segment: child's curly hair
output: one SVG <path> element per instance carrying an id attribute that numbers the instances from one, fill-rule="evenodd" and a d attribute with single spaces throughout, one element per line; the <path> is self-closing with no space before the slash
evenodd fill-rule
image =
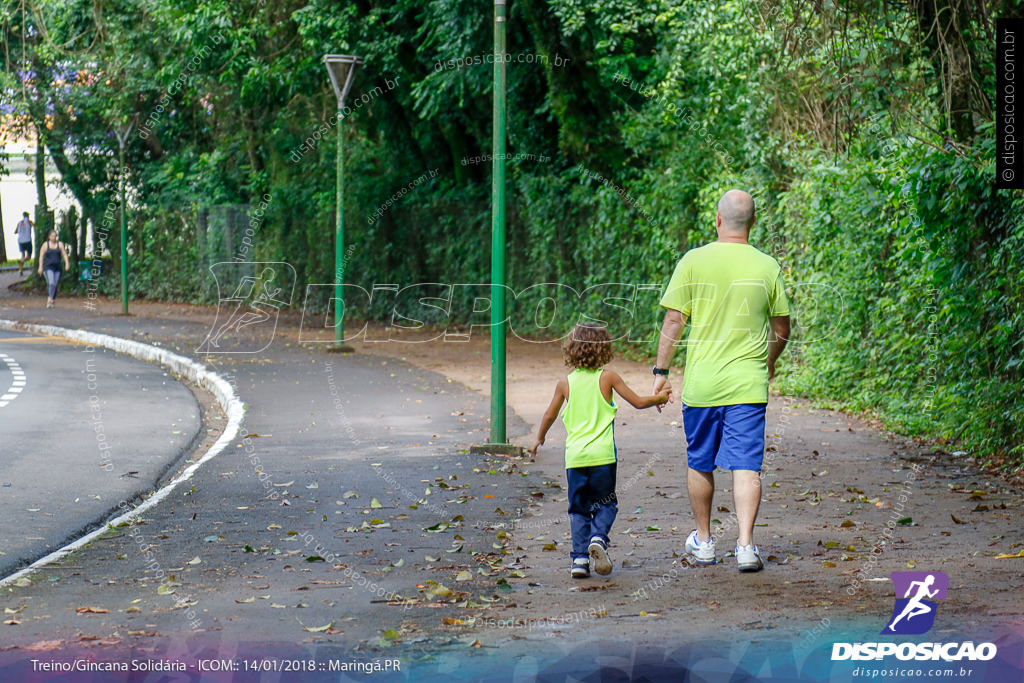
<path id="1" fill-rule="evenodd" d="M 576 325 L 563 346 L 566 367 L 589 369 L 597 369 L 609 363 L 614 357 L 611 339 L 605 327 L 594 323 L 581 323 Z"/>

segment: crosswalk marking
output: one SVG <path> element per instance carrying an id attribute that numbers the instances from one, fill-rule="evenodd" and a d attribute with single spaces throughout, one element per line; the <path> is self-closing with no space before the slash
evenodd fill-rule
<path id="1" fill-rule="evenodd" d="M 3 395 L 0 395 L 0 408 L 7 406 L 22 393 L 27 384 L 26 374 L 17 361 L 8 354 L 0 353 L 0 360 L 6 364 L 12 375 L 12 382 Z"/>

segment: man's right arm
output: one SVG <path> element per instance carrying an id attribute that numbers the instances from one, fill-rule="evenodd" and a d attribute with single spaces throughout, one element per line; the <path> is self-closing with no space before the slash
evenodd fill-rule
<path id="1" fill-rule="evenodd" d="M 769 340 L 768 359 L 769 381 L 774 378 L 775 370 L 775 364 L 788 342 L 790 334 L 790 316 L 787 315 L 783 316 L 774 316 L 769 318 L 770 325 L 772 334 Z"/>
<path id="2" fill-rule="evenodd" d="M 659 337 L 658 348 L 655 366 L 659 368 L 669 369 L 675 353 L 675 348 L 685 324 L 686 318 L 680 311 L 673 309 L 667 309 Z M 671 390 L 671 386 L 666 375 L 655 375 L 652 395 L 656 395 L 665 389 Z"/>

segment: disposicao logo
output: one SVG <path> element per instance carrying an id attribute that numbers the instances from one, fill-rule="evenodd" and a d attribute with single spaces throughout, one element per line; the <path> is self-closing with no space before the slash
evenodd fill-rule
<path id="1" fill-rule="evenodd" d="M 895 572 L 889 575 L 894 584 L 896 597 L 893 612 L 880 635 L 920 635 L 928 632 L 934 624 L 939 601 L 946 600 L 950 579 L 942 572 Z M 997 653 L 996 644 L 967 642 L 929 643 L 833 643 L 832 661 L 845 660 L 880 660 L 892 655 L 901 660 L 985 661 L 993 659 Z"/>
<path id="2" fill-rule="evenodd" d="M 892 615 L 888 624 L 880 634 L 920 635 L 927 632 L 933 627 L 938 605 L 936 601 L 945 601 L 950 579 L 942 572 L 894 572 L 889 575 L 893 582 L 897 596 Z"/>

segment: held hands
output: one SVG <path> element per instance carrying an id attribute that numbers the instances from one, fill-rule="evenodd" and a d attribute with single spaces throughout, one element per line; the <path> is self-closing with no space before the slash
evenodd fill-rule
<path id="1" fill-rule="evenodd" d="M 648 405 L 654 405 L 660 414 L 661 411 L 661 406 L 672 400 L 672 392 L 670 388 L 665 387 L 659 392 L 652 396 L 653 402 Z"/>
<path id="2" fill-rule="evenodd" d="M 657 375 L 654 379 L 652 391 L 652 395 L 659 396 L 666 394 L 666 401 L 661 401 L 655 406 L 660 414 L 661 410 L 661 406 L 667 402 L 673 402 L 672 391 L 671 385 L 668 380 L 667 376 L 661 375 Z"/>
<path id="3" fill-rule="evenodd" d="M 532 456 L 536 456 L 539 446 L 544 445 L 544 439 L 538 439 L 532 447 L 527 450 Z"/>

